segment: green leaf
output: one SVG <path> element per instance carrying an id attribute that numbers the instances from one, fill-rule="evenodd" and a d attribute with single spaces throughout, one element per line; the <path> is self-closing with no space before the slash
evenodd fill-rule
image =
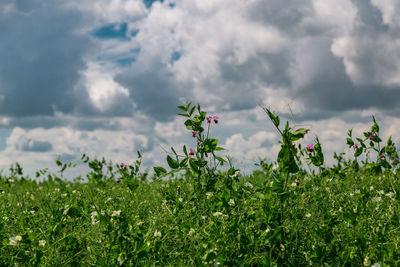
<path id="1" fill-rule="evenodd" d="M 186 120 L 184 124 L 185 124 L 186 128 L 189 130 L 193 130 L 193 121 L 191 120 Z"/>
<path id="2" fill-rule="evenodd" d="M 156 166 L 158 167 L 153 167 L 154 170 L 157 176 L 163 175 L 167 173 L 167 171 L 162 167 Z"/>
<path id="3" fill-rule="evenodd" d="M 217 147 L 216 146 L 215 151 L 220 151 L 225 150 L 225 149 L 221 147 Z"/>
<path id="4" fill-rule="evenodd" d="M 354 141 L 352 139 L 348 138 L 346 139 L 347 141 L 347 146 L 348 144 L 350 148 L 351 147 L 354 145 Z"/>
<path id="5" fill-rule="evenodd" d="M 182 113 L 178 113 L 179 116 L 187 117 L 189 118 L 191 117 L 187 114 Z"/>
<path id="6" fill-rule="evenodd" d="M 292 133 L 291 141 L 296 141 L 302 138 L 304 138 L 304 137 L 309 131 L 309 129 L 304 128 L 300 128 L 296 130 Z"/>
<path id="7" fill-rule="evenodd" d="M 186 112 L 187 110 L 188 109 L 184 106 L 180 106 L 182 105 L 178 106 L 179 110 L 180 108 L 181 110 Z"/>
<path id="8" fill-rule="evenodd" d="M 168 154 L 167 158 L 167 162 L 169 166 L 173 169 L 178 169 L 179 167 L 179 161 L 175 160 L 171 157 Z"/>
<path id="9" fill-rule="evenodd" d="M 194 112 L 196 107 L 194 105 L 189 112 L 190 117 Z"/>
<path id="10" fill-rule="evenodd" d="M 192 158 L 191 159 L 190 157 L 189 162 L 191 168 L 196 174 L 200 174 L 199 167 L 196 160 Z"/>
<path id="11" fill-rule="evenodd" d="M 187 149 L 185 145 L 183 147 L 183 151 L 186 156 L 187 158 L 188 156 Z"/>
<path id="12" fill-rule="evenodd" d="M 222 158 L 217 156 L 215 156 L 215 160 L 216 159 L 221 163 L 223 163 L 227 161 Z"/>
<path id="13" fill-rule="evenodd" d="M 180 162 L 179 166 L 182 168 L 187 166 L 188 159 L 186 158 L 185 158 Z"/>

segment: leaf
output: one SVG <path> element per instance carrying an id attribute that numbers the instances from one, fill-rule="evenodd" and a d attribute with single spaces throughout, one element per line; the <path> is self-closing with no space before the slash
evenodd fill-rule
<path id="1" fill-rule="evenodd" d="M 223 163 L 227 161 L 222 158 L 217 156 L 215 156 L 215 160 L 216 159 L 221 163 Z"/>
<path id="2" fill-rule="evenodd" d="M 352 139 L 348 138 L 346 139 L 347 141 L 347 146 L 348 144 L 350 148 L 351 147 L 354 145 L 354 141 Z"/>
<path id="3" fill-rule="evenodd" d="M 183 147 L 183 151 L 186 156 L 187 158 L 188 156 L 187 149 L 185 145 Z"/>
<path id="4" fill-rule="evenodd" d="M 154 170 L 157 176 L 163 175 L 167 173 L 167 171 L 162 167 L 156 166 L 158 167 L 153 167 Z"/>
<path id="5" fill-rule="evenodd" d="M 179 166 L 182 168 L 187 166 L 188 159 L 187 158 L 183 159 L 180 163 Z"/>
<path id="6" fill-rule="evenodd" d="M 180 106 L 182 105 L 178 106 L 179 110 L 180 108 L 181 110 L 186 112 L 187 110 L 188 109 L 184 106 Z"/>
<path id="7" fill-rule="evenodd" d="M 225 149 L 221 147 L 217 147 L 216 146 L 215 151 L 220 151 L 225 150 Z"/>
<path id="8" fill-rule="evenodd" d="M 179 162 L 168 155 L 167 158 L 167 162 L 169 166 L 173 169 L 178 169 L 179 167 Z"/>
<path id="9" fill-rule="evenodd" d="M 187 114 L 182 113 L 178 113 L 179 116 L 187 117 L 189 118 L 191 117 Z"/>
<path id="10" fill-rule="evenodd" d="M 196 160 L 192 158 L 191 159 L 190 157 L 189 162 L 191 168 L 196 174 L 200 174 L 199 167 Z"/>
<path id="11" fill-rule="evenodd" d="M 296 130 L 292 133 L 291 141 L 296 141 L 304 137 L 309 131 L 309 129 L 304 128 L 300 128 Z"/>
<path id="12" fill-rule="evenodd" d="M 189 112 L 190 117 L 194 112 L 196 107 L 194 105 Z"/>

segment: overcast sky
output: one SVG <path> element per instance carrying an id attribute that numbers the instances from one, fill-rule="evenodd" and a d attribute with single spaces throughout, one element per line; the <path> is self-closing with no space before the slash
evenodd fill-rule
<path id="1" fill-rule="evenodd" d="M 166 165 L 162 148 L 196 145 L 177 114 L 177 105 L 189 101 L 201 104 L 204 109 L 221 118 L 219 124 L 211 132 L 235 159 L 238 164 L 248 171 L 258 158 L 274 159 L 279 148 L 277 135 L 259 105 L 269 106 L 283 116 L 292 119 L 291 108 L 296 124 L 312 128 L 304 144 L 318 136 L 327 155 L 346 150 L 345 141 L 347 129 L 354 128 L 354 133 L 359 134 L 370 125 L 371 115 L 375 115 L 381 126 L 384 138 L 392 135 L 395 142 L 400 142 L 400 21 L 400 2 L 395 0 L 168 0 L 161 1 L 145 0 L 0 0 L 0 157 L 0 168 L 6 169 L 16 160 L 31 174 L 38 169 L 55 166 L 55 159 L 60 155 L 64 161 L 79 162 L 82 152 L 117 162 L 133 163 L 138 149 L 143 152 L 145 166 Z"/>

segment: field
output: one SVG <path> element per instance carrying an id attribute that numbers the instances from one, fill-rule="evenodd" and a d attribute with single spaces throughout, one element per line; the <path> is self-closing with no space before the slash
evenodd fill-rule
<path id="1" fill-rule="evenodd" d="M 228 160 L 217 156 L 218 140 L 210 137 L 210 126 L 220 118 L 208 116 L 197 107 L 198 115 L 192 116 L 195 111 L 189 104 L 180 108 L 188 119 L 184 124 L 198 143 L 196 149 L 188 150 L 184 146 L 180 155 L 173 147 L 167 157 L 169 171 L 161 167 L 154 167 L 153 173 L 140 172 L 140 152 L 136 164 L 132 166 L 108 163 L 104 160 L 90 159 L 85 155 L 81 158 L 92 170 L 84 180 L 66 181 L 60 178 L 70 164 L 57 161 L 61 171 L 49 174 L 45 169 L 36 175 L 45 179 L 39 182 L 24 176 L 20 165 L 12 166 L 10 175 L 0 177 L 0 266 L 69 266 L 73 265 L 92 266 L 258 266 L 398 266 L 400 262 L 400 185 L 397 149 L 390 139 L 383 145 L 379 135 L 379 127 L 374 118 L 371 131 L 365 133 L 363 138 L 352 138 L 352 131 L 348 132 L 347 144 L 355 151 L 352 159 L 345 159 L 343 154 L 336 155 L 337 164 L 331 167 L 324 165 L 322 146 L 317 138 L 315 143 L 303 148 L 296 143 L 307 134 L 308 129 L 292 129 L 287 122 L 284 129 L 279 129 L 280 119 L 268 109 L 264 109 L 282 137 L 281 149 L 276 162 L 268 163 L 261 161 L 258 169 L 246 177 Z"/>

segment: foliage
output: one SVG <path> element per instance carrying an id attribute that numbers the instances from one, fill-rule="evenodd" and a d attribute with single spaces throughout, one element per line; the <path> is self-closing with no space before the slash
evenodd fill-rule
<path id="1" fill-rule="evenodd" d="M 400 266 L 400 181 L 398 171 L 398 151 L 390 137 L 383 147 L 378 125 L 373 116 L 373 125 L 363 138 L 354 138 L 349 129 L 347 143 L 354 150 L 353 159 L 346 159 L 344 153 L 335 154 L 337 164 L 332 167 L 324 166 L 322 147 L 317 137 L 314 144 L 309 144 L 303 148 L 299 143 L 309 129 L 296 129 L 287 122 L 284 129 L 280 128 L 280 118 L 269 109 L 264 109 L 281 136 L 281 148 L 276 162 L 261 161 L 252 175 L 245 176 L 228 161 L 215 154 L 221 149 L 209 134 L 214 118 L 189 103 L 180 107 L 186 120 L 185 125 L 192 133 L 197 145 L 193 153 L 184 146 L 182 156 L 172 148 L 166 159 L 171 171 L 155 166 L 155 173 L 148 179 L 149 174 L 140 172 L 141 152 L 133 165 L 119 164 L 82 156 L 82 160 L 92 170 L 86 175 L 87 181 L 77 178 L 74 182 L 63 179 L 63 173 L 74 164 L 55 161 L 60 170 L 50 174 L 47 168 L 36 173 L 41 180 L 32 180 L 24 176 L 22 167 L 17 163 L 11 167 L 9 176 L 0 175 L 0 266 L 151 266 L 195 266 L 210 265 L 233 266 Z M 372 152 L 377 156 L 373 162 L 369 158 Z M 310 171 L 305 171 L 304 164 L 309 165 Z M 224 169 L 220 168 L 223 163 L 230 165 Z"/>

